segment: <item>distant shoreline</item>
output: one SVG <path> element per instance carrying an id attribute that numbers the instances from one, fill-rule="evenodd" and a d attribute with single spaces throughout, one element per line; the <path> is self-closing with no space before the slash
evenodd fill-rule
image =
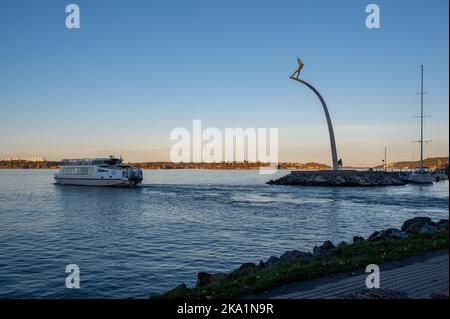
<path id="1" fill-rule="evenodd" d="M 158 161 L 159 162 L 149 162 L 131 163 L 135 166 L 145 169 L 153 170 L 172 169 L 192 169 L 215 170 L 255 170 L 264 167 L 269 167 L 269 163 L 253 162 L 230 162 L 208 163 L 178 163 Z M 0 161 L 0 169 L 58 169 L 61 163 L 60 161 L 52 161 L 34 162 L 17 160 L 19 161 Z M 328 170 L 332 167 L 322 163 L 311 162 L 307 163 L 287 162 L 279 162 L 277 168 L 287 170 Z M 425 167 L 433 170 L 445 168 L 449 167 L 449 156 L 445 157 L 438 157 L 428 158 L 424 160 Z M 405 170 L 419 168 L 419 161 L 402 161 L 390 163 L 386 164 L 386 170 L 399 169 Z M 344 169 L 351 169 L 362 170 L 370 168 L 364 167 L 344 166 Z M 372 168 L 383 169 L 384 165 L 379 165 Z"/>
<path id="2" fill-rule="evenodd" d="M 184 163 L 162 162 L 144 162 L 140 163 L 132 163 L 132 165 L 145 169 L 155 170 L 172 169 L 188 169 L 219 170 L 256 170 L 262 167 L 269 167 L 269 163 L 262 163 L 258 162 L 254 163 L 244 162 L 234 162 L 226 163 L 228 162 L 214 163 Z M 61 163 L 56 161 L 35 162 L 19 161 L 0 161 L 0 169 L 58 169 Z M 331 169 L 331 167 L 325 164 L 310 162 L 312 163 L 291 163 L 283 162 L 278 164 L 278 169 L 318 170 L 324 170 Z"/>

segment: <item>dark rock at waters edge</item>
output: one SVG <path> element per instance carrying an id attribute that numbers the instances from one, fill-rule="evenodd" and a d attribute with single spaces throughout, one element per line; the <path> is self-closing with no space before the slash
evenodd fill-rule
<path id="1" fill-rule="evenodd" d="M 445 227 L 445 222 L 441 223 L 441 224 L 433 222 L 430 217 L 415 217 L 404 222 L 401 229 L 406 232 L 408 233 L 417 234 L 415 233 L 432 232 L 438 230 L 444 227 Z M 447 221 L 447 228 L 448 226 L 448 219 Z"/>
<path id="2" fill-rule="evenodd" d="M 340 242 L 336 247 L 338 249 L 346 247 L 350 245 L 350 244 L 344 241 Z"/>
<path id="3" fill-rule="evenodd" d="M 168 291 L 163 294 L 155 293 L 150 294 L 149 298 L 152 299 L 158 299 L 162 298 L 166 295 L 172 294 L 181 293 L 185 290 L 189 288 L 187 286 L 184 282 L 176 287 Z"/>
<path id="4" fill-rule="evenodd" d="M 286 251 L 280 257 L 272 256 L 265 262 L 262 261 L 257 265 L 253 263 L 245 263 L 235 270 L 229 273 L 216 273 L 212 274 L 204 272 L 198 273 L 196 287 L 201 287 L 218 284 L 222 280 L 231 275 L 240 275 L 253 273 L 262 269 L 271 268 L 277 265 L 281 262 L 295 262 L 299 261 L 306 262 L 310 262 L 317 258 L 324 258 L 336 255 L 336 252 L 339 248 L 351 245 L 345 242 L 341 242 L 336 246 L 330 241 L 325 241 L 321 246 L 315 246 L 312 253 L 295 250 Z M 429 217 L 415 217 L 404 222 L 401 229 L 391 228 L 375 232 L 367 238 L 367 241 L 372 242 L 403 239 L 417 233 L 436 232 L 444 229 L 448 229 L 449 221 L 446 219 L 441 220 L 437 223 L 432 221 Z M 379 298 L 388 299 L 393 296 L 390 291 L 380 291 L 380 295 L 367 295 L 362 291 L 354 295 L 353 298 Z M 151 298 L 157 298 L 166 295 L 181 292 L 187 288 L 184 283 L 162 295 L 156 294 Z M 359 236 L 353 236 L 353 243 L 366 240 Z"/>
<path id="5" fill-rule="evenodd" d="M 312 260 L 313 258 L 313 254 L 308 252 L 305 252 L 297 250 L 290 250 L 292 251 L 287 251 L 280 256 L 279 258 L 274 256 L 269 257 L 266 262 L 260 261 L 259 265 L 256 267 L 259 269 L 270 268 L 275 266 L 280 262 L 288 262 L 299 261 L 308 262 Z"/>
<path id="6" fill-rule="evenodd" d="M 326 241 L 320 246 L 315 246 L 313 249 L 313 256 L 316 257 L 326 257 L 331 256 L 335 254 L 336 246 L 330 241 Z"/>
<path id="7" fill-rule="evenodd" d="M 440 228 L 438 224 L 425 224 L 420 230 L 419 232 L 422 233 L 431 233 L 440 230 Z"/>
<path id="8" fill-rule="evenodd" d="M 394 228 L 390 228 L 388 229 L 374 232 L 373 234 L 368 237 L 367 241 L 372 242 L 383 240 L 388 240 L 399 239 L 408 237 L 408 233 L 404 231 Z"/>
<path id="9" fill-rule="evenodd" d="M 379 172 L 371 171 L 341 170 L 337 171 L 329 170 L 325 170 L 321 171 L 293 171 L 289 174 L 282 177 L 276 180 L 271 180 L 266 184 L 285 185 L 323 186 L 402 186 L 407 184 L 407 182 L 394 173 Z"/>
<path id="10" fill-rule="evenodd" d="M 279 260 L 283 262 L 298 261 L 309 261 L 313 258 L 313 254 L 312 254 L 308 252 L 304 252 L 296 250 L 291 250 L 293 251 L 287 251 L 283 254 L 280 256 Z"/>
<path id="11" fill-rule="evenodd" d="M 240 273 L 238 274 L 247 273 L 251 273 L 257 270 L 259 268 L 253 263 L 252 263 L 248 262 L 250 263 L 245 263 L 240 266 L 239 268 L 232 272 L 235 274 Z"/>
<path id="12" fill-rule="evenodd" d="M 270 268 L 274 266 L 279 262 L 279 258 L 274 256 L 272 256 L 268 258 L 268 259 L 265 263 L 263 262 L 260 263 L 260 267 L 263 268 Z"/>
<path id="13" fill-rule="evenodd" d="M 226 277 L 226 274 L 222 273 L 216 273 L 212 274 L 205 272 L 202 272 L 198 273 L 197 278 L 196 287 L 200 287 L 212 284 L 216 284 L 220 282 L 220 280 L 221 280 Z"/>
<path id="14" fill-rule="evenodd" d="M 365 241 L 364 237 L 358 236 L 354 236 L 353 239 L 353 243 L 359 242 L 361 241 Z"/>

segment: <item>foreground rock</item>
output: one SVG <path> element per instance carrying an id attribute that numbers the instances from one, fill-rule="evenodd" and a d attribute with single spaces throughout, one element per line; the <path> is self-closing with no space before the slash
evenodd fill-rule
<path id="1" fill-rule="evenodd" d="M 262 262 L 262 260 L 259 265 L 259 268 L 269 268 L 273 267 L 277 265 L 280 259 L 278 257 L 272 256 L 271 257 L 270 256 L 266 262 Z"/>
<path id="2" fill-rule="evenodd" d="M 360 242 L 365 240 L 364 237 L 358 236 L 354 236 L 353 239 L 353 243 Z"/>
<path id="3" fill-rule="evenodd" d="M 394 174 L 382 172 L 346 170 L 337 171 L 329 170 L 325 170 L 323 171 L 294 171 L 289 174 L 278 179 L 267 182 L 267 184 L 284 185 L 294 185 L 317 186 L 401 186 L 407 184 L 407 182 Z"/>
<path id="4" fill-rule="evenodd" d="M 402 231 L 412 234 L 430 232 L 436 231 L 444 227 L 445 227 L 446 224 L 448 229 L 448 220 L 446 221 L 442 221 L 438 223 L 433 222 L 430 217 L 415 217 L 404 222 L 402 226 Z"/>
<path id="5" fill-rule="evenodd" d="M 243 263 L 239 268 L 234 271 L 233 270 L 233 274 L 246 274 L 255 272 L 258 268 L 255 263 Z"/>
<path id="6" fill-rule="evenodd" d="M 286 251 L 285 253 L 280 256 L 279 260 L 283 262 L 299 261 L 303 261 L 307 262 L 311 260 L 313 258 L 313 254 L 296 250 L 291 250 L 293 251 Z"/>
<path id="7" fill-rule="evenodd" d="M 367 241 L 372 242 L 383 240 L 389 240 L 400 239 L 408 237 L 408 233 L 404 231 L 394 228 L 390 228 L 388 229 L 374 232 L 373 234 L 368 237 Z"/>
<path id="8" fill-rule="evenodd" d="M 331 256 L 335 254 L 336 246 L 330 241 L 326 241 L 320 246 L 315 246 L 313 249 L 313 256 L 315 257 L 319 257 L 321 258 Z"/>
<path id="9" fill-rule="evenodd" d="M 226 277 L 226 274 L 221 273 L 209 274 L 211 273 L 202 272 L 198 273 L 197 278 L 196 287 L 200 287 L 212 284 L 218 284 L 222 279 Z"/>

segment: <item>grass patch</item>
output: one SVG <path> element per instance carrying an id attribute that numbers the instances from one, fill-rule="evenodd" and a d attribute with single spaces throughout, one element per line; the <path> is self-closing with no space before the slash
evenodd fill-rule
<path id="1" fill-rule="evenodd" d="M 375 263 L 379 264 L 391 260 L 399 260 L 405 257 L 419 255 L 439 249 L 448 249 L 448 241 L 449 237 L 448 228 L 438 232 L 418 234 L 408 238 L 393 240 L 373 242 L 362 241 L 337 249 L 334 257 L 316 258 L 309 262 L 280 262 L 274 267 L 246 273 L 230 274 L 217 284 L 193 288 L 182 288 L 173 290 L 159 297 L 170 299 L 187 298 L 195 299 L 200 298 L 235 298 L 245 295 L 259 293 L 292 282 L 315 279 L 324 276 L 357 270 L 369 264 Z"/>

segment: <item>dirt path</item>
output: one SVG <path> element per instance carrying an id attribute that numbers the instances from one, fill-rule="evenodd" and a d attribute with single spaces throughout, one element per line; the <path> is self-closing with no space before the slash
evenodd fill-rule
<path id="1" fill-rule="evenodd" d="M 443 290 L 448 290 L 449 284 L 449 251 L 442 250 L 422 256 L 410 257 L 401 261 L 389 262 L 379 265 L 380 271 L 380 289 L 398 293 L 409 298 L 426 299 L 431 298 L 431 294 Z M 366 288 L 365 283 L 368 274 L 365 273 L 365 268 L 351 273 L 347 273 L 331 276 L 309 281 L 299 282 L 283 286 L 260 295 L 249 297 L 252 298 L 306 299 L 325 299 L 346 298 L 359 291 Z"/>

